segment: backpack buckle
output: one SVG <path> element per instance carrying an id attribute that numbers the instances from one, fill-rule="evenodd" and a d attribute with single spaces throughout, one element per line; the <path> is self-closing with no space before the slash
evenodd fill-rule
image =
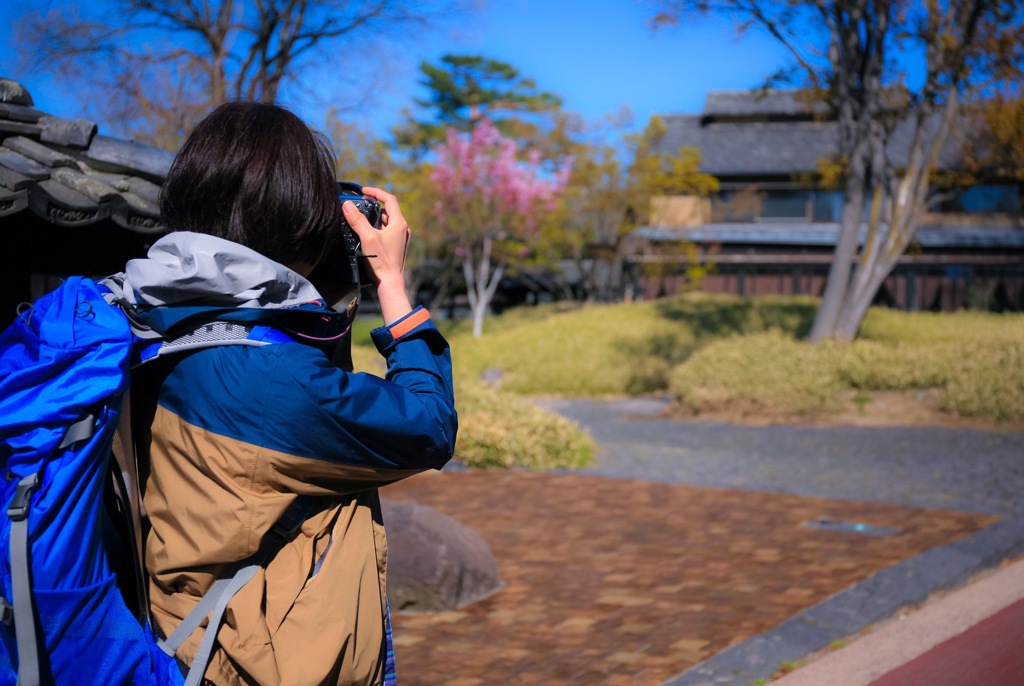
<path id="1" fill-rule="evenodd" d="M 38 473 L 33 473 L 21 479 L 16 488 L 15 494 L 8 507 L 7 512 L 8 517 L 13 521 L 21 521 L 27 519 L 31 495 L 39 487 L 39 477 Z"/>

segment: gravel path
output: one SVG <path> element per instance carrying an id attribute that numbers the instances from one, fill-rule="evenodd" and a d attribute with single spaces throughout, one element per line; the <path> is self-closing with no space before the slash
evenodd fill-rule
<path id="1" fill-rule="evenodd" d="M 926 507 L 942 507 L 971 512 L 1005 514 L 1024 512 L 1024 432 L 994 432 L 933 427 L 818 427 L 781 425 L 757 427 L 658 418 L 668 401 L 655 398 L 608 400 L 540 400 L 536 403 L 586 426 L 602 448 L 595 466 L 584 471 L 609 476 L 879 502 Z"/>

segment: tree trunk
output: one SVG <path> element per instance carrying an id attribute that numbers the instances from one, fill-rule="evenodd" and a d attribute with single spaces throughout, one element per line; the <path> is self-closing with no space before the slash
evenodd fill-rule
<path id="1" fill-rule="evenodd" d="M 880 130 L 874 125 L 881 103 L 881 81 L 892 4 L 888 2 L 871 3 L 859 0 L 835 13 L 829 57 L 835 71 L 834 83 L 838 112 L 839 154 L 846 158 L 848 165 L 841 225 L 823 299 L 810 334 L 810 341 L 815 342 L 834 336 L 848 299 L 863 223 L 867 189 L 877 185 L 880 171 L 872 154 Z"/>
<path id="2" fill-rule="evenodd" d="M 866 177 L 863 161 L 852 164 L 846 183 L 842 216 L 831 268 L 830 268 L 822 301 L 815 318 L 810 335 L 811 342 L 817 342 L 833 336 L 847 297 L 854 260 L 856 256 L 862 227 L 866 192 Z"/>
<path id="3" fill-rule="evenodd" d="M 479 301 L 478 301 L 472 306 L 473 328 L 472 330 L 474 338 L 478 338 L 482 336 L 483 328 L 483 323 L 486 312 L 487 306 Z"/>
<path id="4" fill-rule="evenodd" d="M 886 168 L 885 183 L 876 184 L 867 240 L 855 275 L 848 287 L 845 299 L 831 336 L 839 341 L 850 341 L 855 338 L 877 292 L 906 250 L 914 236 L 927 207 L 930 173 L 937 163 L 939 154 L 957 107 L 957 98 L 951 95 L 941 107 L 941 118 L 936 126 L 933 120 L 934 109 L 926 104 L 921 106 L 916 114 L 914 131 L 907 168 L 899 179 L 887 163 L 884 139 L 875 139 L 873 169 Z M 883 194 L 892 207 L 886 212 L 883 208 Z"/>
<path id="5" fill-rule="evenodd" d="M 463 267 L 467 288 L 467 294 L 473 319 L 473 336 L 479 338 L 483 331 L 483 322 L 504 271 L 504 265 L 492 265 L 491 258 L 493 241 L 489 238 L 484 238 L 482 244 L 479 257 L 475 265 L 472 250 L 468 251 L 463 263 Z"/>

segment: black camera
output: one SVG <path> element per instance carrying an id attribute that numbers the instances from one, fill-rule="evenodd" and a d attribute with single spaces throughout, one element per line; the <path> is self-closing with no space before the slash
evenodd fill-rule
<path id="1" fill-rule="evenodd" d="M 379 202 L 374 198 L 363 194 L 362 186 L 353 182 L 338 182 L 338 197 L 340 204 L 351 200 L 357 209 L 365 216 L 373 228 L 380 230 L 382 221 L 382 209 Z M 358 236 L 342 216 L 342 234 L 344 246 L 347 253 L 358 257 L 362 255 L 360 242 Z"/>
<path id="2" fill-rule="evenodd" d="M 330 246 L 325 254 L 308 278 L 318 289 L 341 285 L 365 285 L 372 282 L 370 272 L 363 254 L 358 236 L 342 215 L 341 226 L 341 241 Z M 362 185 L 352 182 L 338 182 L 338 200 L 340 204 L 350 200 L 376 230 L 381 228 L 384 210 L 376 199 L 362 193 Z"/>

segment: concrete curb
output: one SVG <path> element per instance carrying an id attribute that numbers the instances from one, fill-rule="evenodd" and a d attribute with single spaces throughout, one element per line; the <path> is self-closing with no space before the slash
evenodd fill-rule
<path id="1" fill-rule="evenodd" d="M 797 615 L 774 629 L 735 645 L 665 682 L 662 686 L 746 686 L 761 678 L 769 680 L 782 662 L 798 660 L 838 639 L 851 635 L 871 624 L 890 617 L 903 607 L 922 603 L 932 592 L 961 585 L 974 574 L 1024 551 L 1024 513 L 1007 517 L 960 541 L 935 548 L 877 573 Z"/>

